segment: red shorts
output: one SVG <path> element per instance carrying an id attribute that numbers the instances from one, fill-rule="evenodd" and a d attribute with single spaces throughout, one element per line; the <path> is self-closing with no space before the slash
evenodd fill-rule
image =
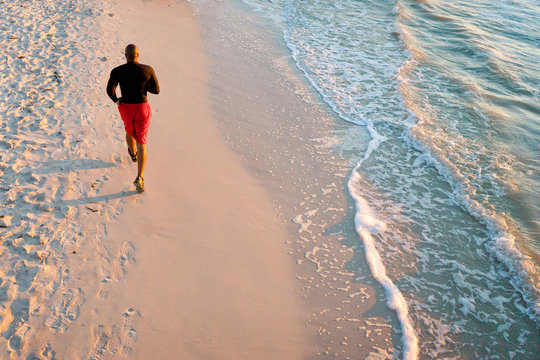
<path id="1" fill-rule="evenodd" d="M 130 104 L 120 103 L 118 109 L 125 126 L 125 131 L 131 135 L 139 143 L 146 144 L 148 130 L 150 124 L 151 112 L 150 105 L 147 103 Z"/>

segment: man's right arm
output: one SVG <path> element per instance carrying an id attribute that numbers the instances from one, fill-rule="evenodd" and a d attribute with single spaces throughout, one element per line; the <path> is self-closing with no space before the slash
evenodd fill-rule
<path id="1" fill-rule="evenodd" d="M 118 102 L 118 98 L 116 95 L 116 88 L 119 82 L 116 76 L 116 72 L 114 71 L 117 69 L 113 69 L 111 72 L 108 82 L 106 90 L 108 95 L 112 101 L 116 103 Z"/>

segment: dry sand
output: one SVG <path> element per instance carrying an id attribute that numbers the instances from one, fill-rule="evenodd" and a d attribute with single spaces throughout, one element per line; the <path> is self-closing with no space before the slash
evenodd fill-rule
<path id="1" fill-rule="evenodd" d="M 136 262 L 127 275 L 125 290 L 109 299 L 127 304 L 141 315 L 141 328 L 135 327 L 139 340 L 132 356 L 139 359 L 299 359 L 307 352 L 306 336 L 302 331 L 299 307 L 292 291 L 294 275 L 284 248 L 286 237 L 272 211 L 272 203 L 221 139 L 213 125 L 207 94 L 208 73 L 197 24 L 189 6 L 164 6 L 162 2 L 150 2 L 132 9 L 125 5 L 119 15 L 124 21 L 123 34 L 140 47 L 141 61 L 154 65 L 163 92 L 157 97 L 150 97 L 154 112 L 149 145 L 149 156 L 146 179 L 147 190 L 141 203 L 127 209 L 108 231 L 108 238 L 131 239 L 136 250 Z M 150 27 L 140 28 L 147 19 L 155 19 Z M 167 33 L 175 34 L 174 38 L 162 36 Z"/>

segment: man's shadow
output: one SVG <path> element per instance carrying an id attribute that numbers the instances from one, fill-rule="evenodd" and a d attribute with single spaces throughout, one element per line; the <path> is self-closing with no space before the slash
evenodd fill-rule
<path id="1" fill-rule="evenodd" d="M 113 162 L 109 162 L 98 159 L 67 159 L 65 160 L 54 160 L 41 163 L 39 167 L 35 168 L 32 172 L 39 175 L 43 175 L 55 173 L 66 173 L 74 171 L 102 169 L 115 167 L 117 164 Z M 64 193 L 60 192 L 57 199 L 54 202 L 54 206 L 74 206 L 92 203 L 105 202 L 116 199 L 132 196 L 138 194 L 138 192 L 134 190 L 123 190 L 116 193 L 65 200 L 61 199 Z"/>
<path id="2" fill-rule="evenodd" d="M 67 206 L 73 206 L 99 202 L 112 200 L 130 196 L 138 194 L 138 192 L 134 190 L 123 190 L 119 192 L 112 194 L 102 195 L 69 200 L 61 200 L 56 203 Z"/>
<path id="3" fill-rule="evenodd" d="M 111 162 L 107 162 L 102 160 L 96 159 L 68 159 L 64 160 L 54 160 L 42 163 L 40 167 L 37 168 L 32 172 L 38 175 L 44 175 L 54 173 L 65 173 L 73 171 L 97 169 L 114 167 L 116 164 Z"/>

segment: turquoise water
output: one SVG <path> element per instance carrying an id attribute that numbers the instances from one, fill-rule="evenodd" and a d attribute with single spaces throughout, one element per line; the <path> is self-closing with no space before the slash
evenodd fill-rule
<path id="1" fill-rule="evenodd" d="M 399 336 L 397 357 L 409 358 L 510 359 L 534 359 L 540 351 L 540 191 L 540 3 L 536 0 L 484 0 L 364 1 L 342 0 L 243 0 L 256 11 L 273 20 L 283 32 L 283 38 L 299 68 L 341 119 L 364 127 L 372 139 L 365 153 L 351 155 L 357 164 L 352 170 L 348 190 L 357 204 L 356 227 L 373 275 L 386 290 L 389 307 L 396 311 L 401 327 L 394 330 Z"/>

